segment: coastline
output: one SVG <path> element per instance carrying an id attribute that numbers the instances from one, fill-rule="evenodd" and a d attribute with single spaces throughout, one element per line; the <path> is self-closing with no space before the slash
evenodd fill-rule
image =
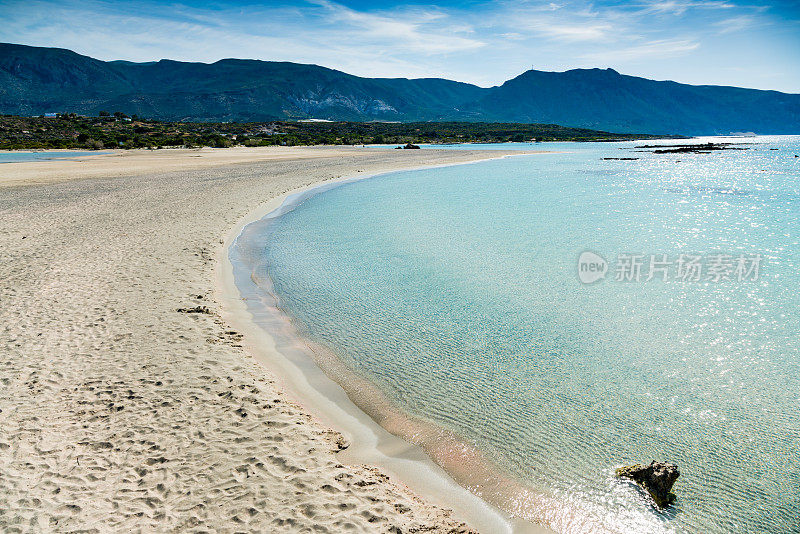
<path id="1" fill-rule="evenodd" d="M 492 471 L 480 452 L 432 425 L 416 421 L 387 402 L 377 388 L 348 369 L 323 347 L 315 346 L 307 339 L 302 340 L 303 348 L 279 347 L 274 329 L 265 324 L 277 319 L 283 328 L 294 330 L 290 318 L 271 302 L 262 301 L 255 306 L 272 310 L 267 319 L 257 320 L 247 301 L 261 298 L 250 287 L 246 297 L 236 280 L 234 263 L 231 258 L 236 242 L 251 225 L 285 213 L 312 196 L 351 182 L 376 178 L 396 171 L 361 175 L 352 175 L 303 187 L 285 193 L 260 206 L 237 224 L 226 236 L 218 263 L 217 290 L 223 303 L 223 318 L 240 332 L 244 332 L 244 343 L 270 370 L 278 369 L 284 387 L 326 425 L 347 436 L 348 448 L 340 454 L 345 462 L 374 464 L 429 501 L 454 511 L 457 518 L 482 532 L 504 532 L 545 534 L 554 532 L 545 527 L 510 515 L 477 495 L 490 488 L 475 482 L 482 476 L 471 476 L 474 469 L 484 475 Z M 434 435 L 441 449 L 455 449 L 459 460 L 469 458 L 469 464 L 461 466 L 458 482 L 442 467 L 451 451 L 436 449 L 430 438 L 419 444 L 408 438 Z M 429 165 L 403 170 L 410 171 L 457 165 L 464 165 L 519 155 L 531 154 L 508 154 L 455 164 Z M 332 376 L 352 383 L 345 389 Z M 500 481 L 497 486 L 513 486 L 513 481 Z M 299 339 L 294 331 L 288 337 Z M 297 352 L 293 359 L 286 352 Z"/>
<path id="2" fill-rule="evenodd" d="M 243 346 L 242 334 L 225 323 L 215 284 L 226 234 L 254 209 L 287 192 L 340 177 L 497 157 L 503 154 L 462 151 L 396 151 L 327 147 L 255 151 L 252 159 L 242 150 L 231 164 L 229 157 L 192 159 L 185 153 L 177 163 L 133 151 L 123 158 L 99 155 L 77 162 L 65 160 L 18 163 L 2 167 L 0 190 L 6 224 L 0 229 L 3 319 L 0 342 L 5 354 L 0 375 L 0 503 L 0 527 L 27 526 L 43 529 L 160 530 L 194 528 L 299 529 L 317 526 L 335 530 L 469 531 L 468 527 L 442 507 L 430 503 L 370 466 L 342 462 L 340 436 L 289 399 L 269 368 L 254 360 Z"/>
<path id="3" fill-rule="evenodd" d="M 5 163 L 0 174 L 0 187 L 27 186 L 35 184 L 48 184 L 87 178 L 104 178 L 130 176 L 150 172 L 180 172 L 204 169 L 213 166 L 238 165 L 287 161 L 296 159 L 325 158 L 339 158 L 344 155 L 369 154 L 381 149 L 371 147 L 313 146 L 283 147 L 271 146 L 267 147 L 197 148 L 173 148 L 156 150 L 142 149 L 111 149 L 97 153 L 70 158 L 39 160 L 34 167 L 31 161 Z"/>

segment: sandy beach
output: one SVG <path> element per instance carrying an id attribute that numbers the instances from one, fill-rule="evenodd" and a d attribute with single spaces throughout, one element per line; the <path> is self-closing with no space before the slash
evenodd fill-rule
<path id="1" fill-rule="evenodd" d="M 244 223 L 274 207 L 283 194 L 325 181 L 404 168 L 460 163 L 502 156 L 502 152 L 269 147 L 255 148 L 115 152 L 66 160 L 0 164 L 0 273 L 0 347 L 0 531 L 153 531 L 184 530 L 312 532 L 468 532 L 477 527 L 466 512 L 447 510 L 447 495 L 437 502 L 421 497 L 394 474 L 361 462 L 349 445 L 359 437 L 341 434 L 284 384 L 288 379 L 252 350 L 261 342 L 254 333 L 234 328 L 228 319 L 240 313 L 224 287 L 226 246 Z M 476 505 L 461 495 L 463 507 Z"/>

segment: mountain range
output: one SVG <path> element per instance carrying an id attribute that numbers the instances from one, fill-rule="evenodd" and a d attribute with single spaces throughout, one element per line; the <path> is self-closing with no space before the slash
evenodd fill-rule
<path id="1" fill-rule="evenodd" d="M 706 135 L 751 132 L 762 134 L 800 134 L 800 94 L 720 86 L 697 86 L 623 75 L 611 69 L 577 69 L 559 73 L 530 70 L 498 86 L 488 88 L 444 79 L 364 78 L 316 65 L 227 58 L 210 64 L 167 60 L 154 62 L 102 61 L 64 49 L 0 43 L 0 114 L 33 115 L 55 112 L 94 115 L 101 111 L 122 112 L 160 120 L 205 121 L 253 121 L 309 119 L 348 121 L 453 121 L 543 123 L 624 133 Z"/>

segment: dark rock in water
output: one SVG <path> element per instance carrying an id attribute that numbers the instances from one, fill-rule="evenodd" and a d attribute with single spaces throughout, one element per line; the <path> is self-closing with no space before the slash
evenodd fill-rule
<path id="1" fill-rule="evenodd" d="M 412 144 L 413 143 L 408 143 L 402 148 L 407 149 L 420 149 L 420 146 Z"/>
<path id="2" fill-rule="evenodd" d="M 630 466 L 626 466 L 616 469 L 616 477 L 631 479 L 637 483 L 649 493 L 659 508 L 664 508 L 670 504 L 675 500 L 675 496 L 671 491 L 673 485 L 680 475 L 677 466 L 669 463 L 652 461 L 650 465 L 635 464 Z"/>
<path id="3" fill-rule="evenodd" d="M 652 153 L 657 154 L 692 153 L 699 154 L 705 154 L 713 151 L 730 150 L 747 150 L 750 148 L 739 146 L 748 143 L 707 143 L 703 144 L 679 145 L 644 145 L 633 147 L 640 151 L 643 149 L 652 150 Z"/>

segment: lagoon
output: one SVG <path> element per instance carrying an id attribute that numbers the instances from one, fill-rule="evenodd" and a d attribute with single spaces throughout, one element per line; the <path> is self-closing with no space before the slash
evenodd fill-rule
<path id="1" fill-rule="evenodd" d="M 637 143 L 560 143 L 556 153 L 512 157 L 473 164 L 390 174 L 346 184 L 291 202 L 256 236 L 261 253 L 254 279 L 264 279 L 299 336 L 327 351 L 373 385 L 409 418 L 405 430 L 433 426 L 453 445 L 443 464 L 461 482 L 481 489 L 484 497 L 512 514 L 548 525 L 559 532 L 792 532 L 798 529 L 800 420 L 800 167 L 798 137 L 742 139 L 744 150 L 704 154 L 657 154 L 636 149 Z M 656 459 L 677 462 L 683 474 L 674 488 L 679 500 L 665 513 L 656 512 L 636 488 L 613 477 L 615 466 Z M 578 258 L 588 250 L 608 263 L 606 277 L 588 285 L 579 278 Z M 474 460 L 473 449 L 485 464 L 478 481 L 461 467 Z M 696 280 L 680 270 L 688 257 L 703 266 Z M 630 267 L 640 261 L 639 277 Z M 748 272 L 735 270 L 742 260 Z"/>

